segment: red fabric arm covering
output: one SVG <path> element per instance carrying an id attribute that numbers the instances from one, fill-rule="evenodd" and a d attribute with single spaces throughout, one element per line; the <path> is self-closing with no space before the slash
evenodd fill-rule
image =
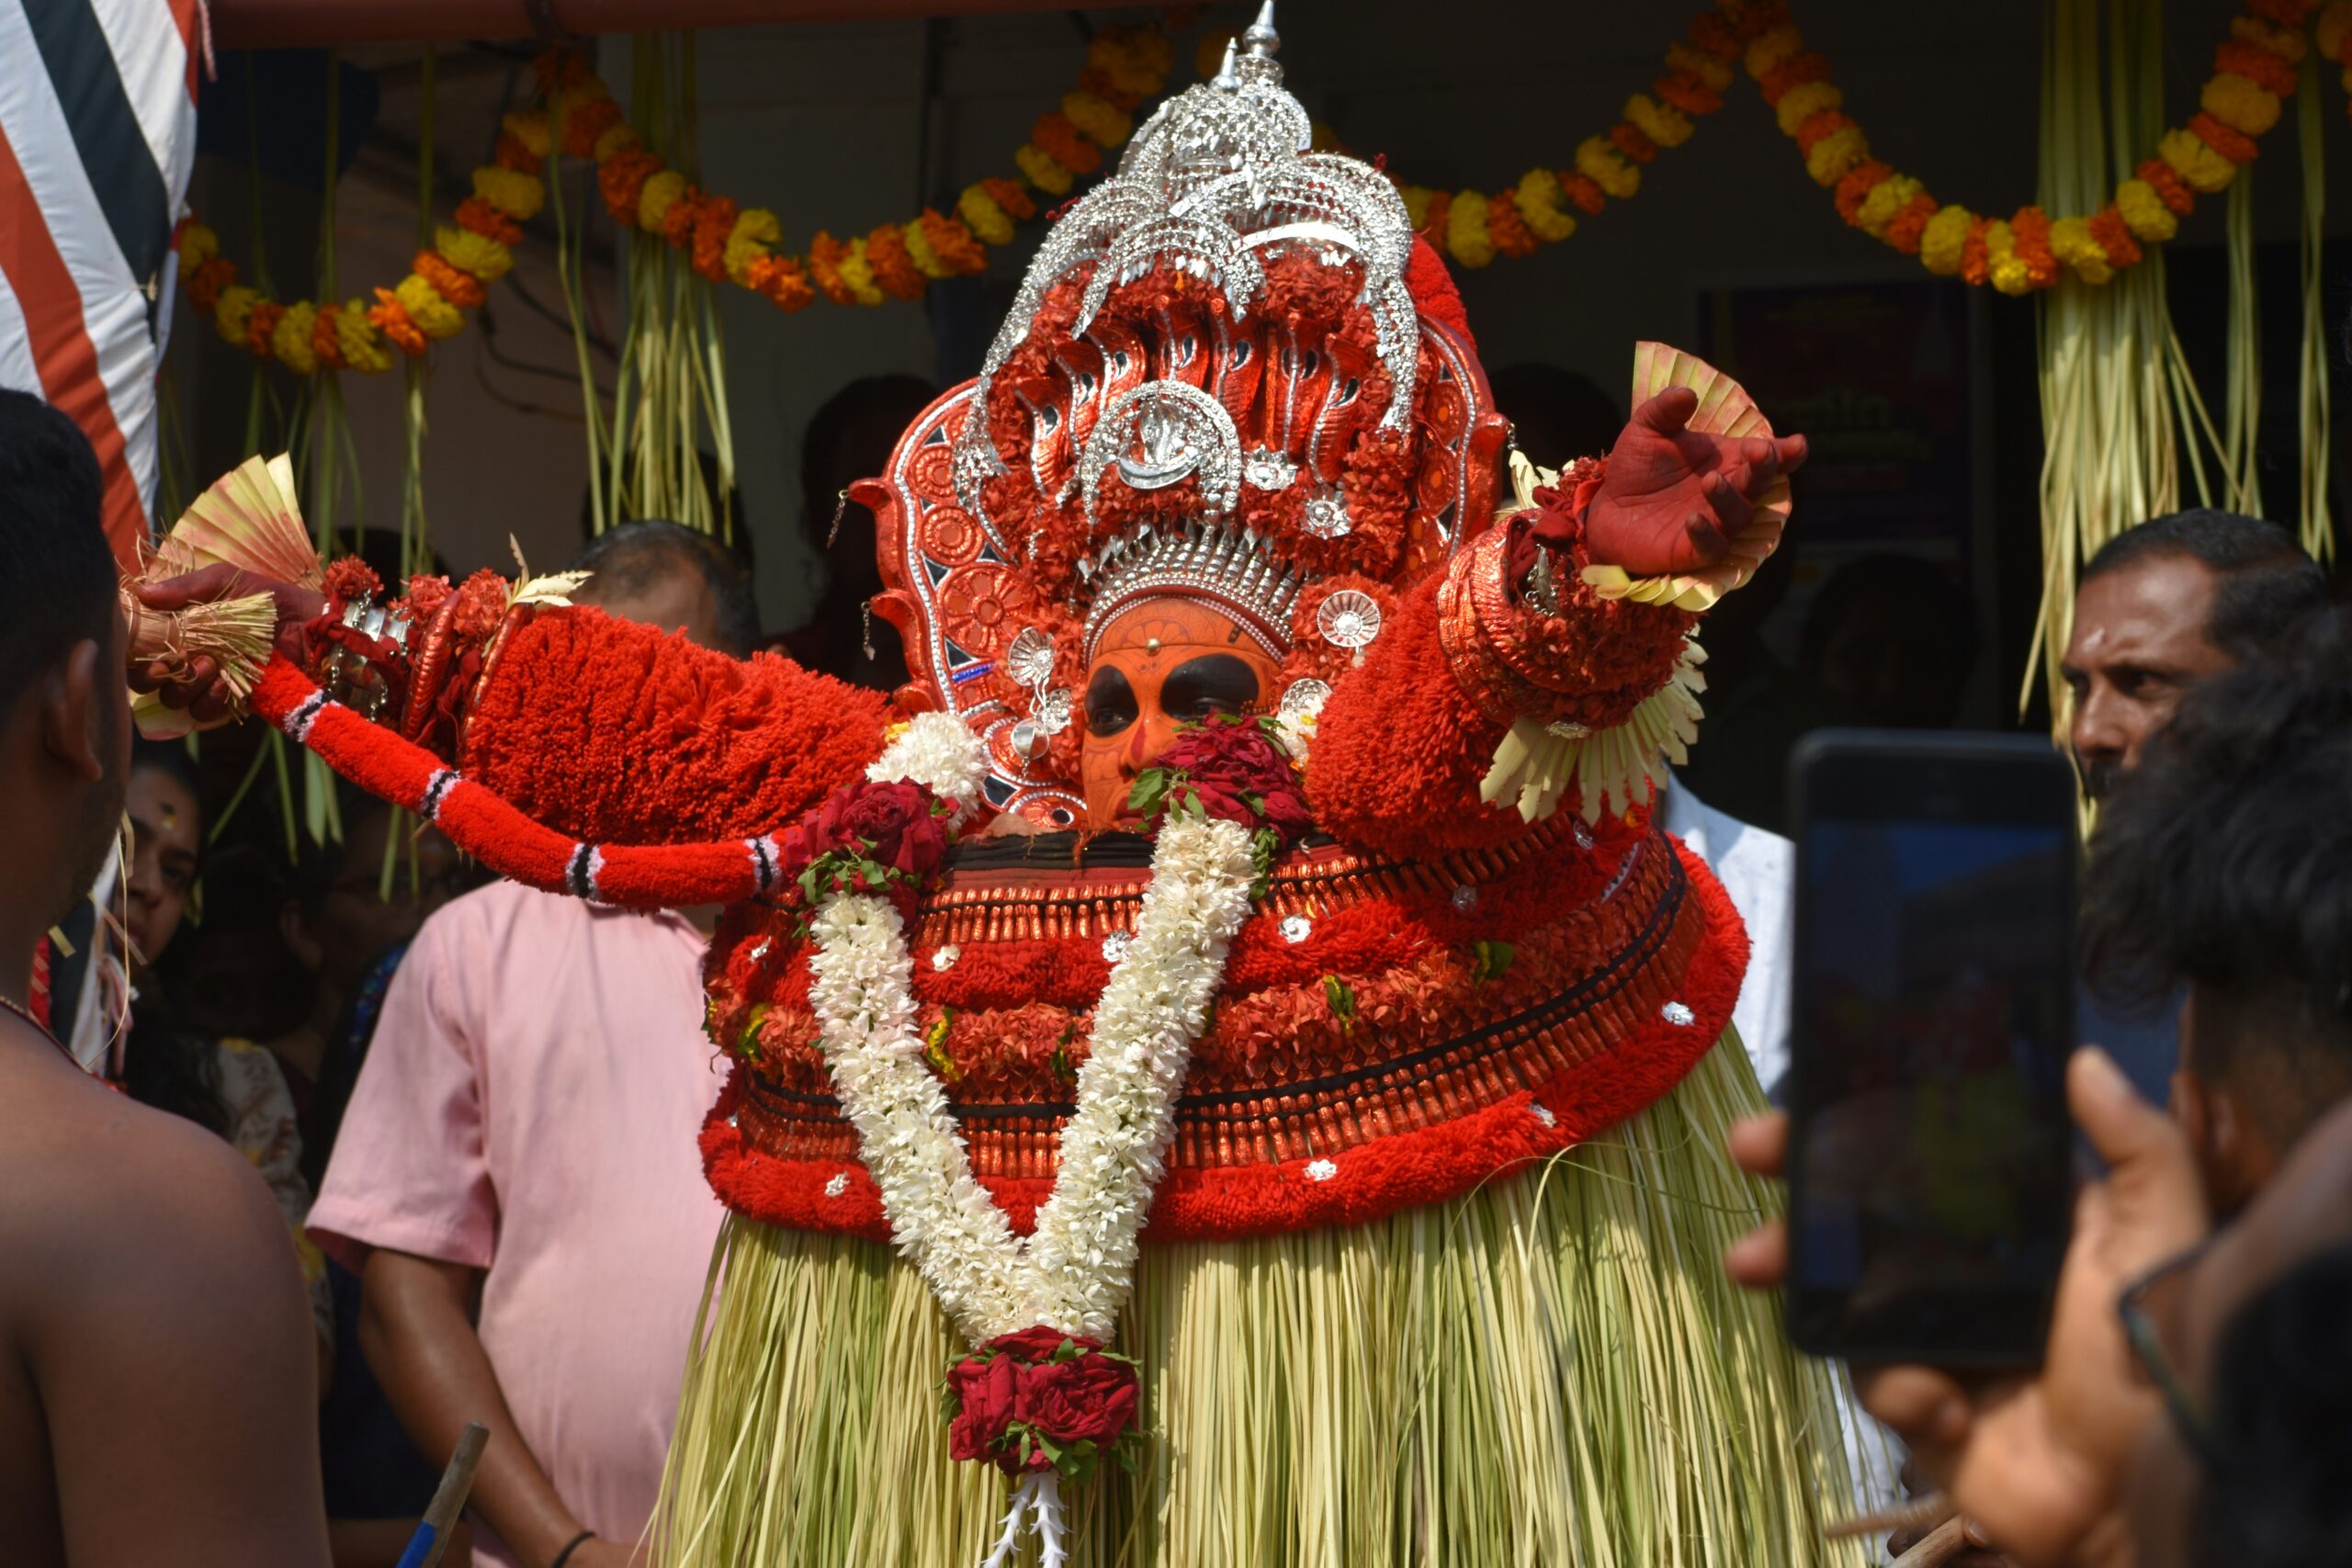
<path id="1" fill-rule="evenodd" d="M 639 844 L 746 836 L 786 823 L 856 776 L 883 750 L 887 699 L 767 654 L 739 661 L 671 634 L 579 607 L 547 611 L 512 630 L 475 699 L 464 737 L 460 764 L 465 774 L 537 820 L 580 839 L 608 844 Z"/>

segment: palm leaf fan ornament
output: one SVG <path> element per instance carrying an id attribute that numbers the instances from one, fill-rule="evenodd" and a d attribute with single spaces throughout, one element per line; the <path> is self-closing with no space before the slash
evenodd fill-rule
<path id="1" fill-rule="evenodd" d="M 134 666 L 160 664 L 172 672 L 184 671 L 199 655 L 211 658 L 240 711 L 269 656 L 276 626 L 276 604 L 268 592 L 242 595 L 166 612 L 150 609 L 130 591 L 134 583 L 150 584 L 223 564 L 254 577 L 317 590 L 323 586 L 322 570 L 300 512 L 290 458 L 283 454 L 273 458 L 249 457 L 198 498 L 133 575 L 126 575 L 120 592 Z M 174 739 L 200 728 L 187 713 L 168 708 L 152 693 L 133 696 L 133 715 L 141 733 L 152 739 Z"/>

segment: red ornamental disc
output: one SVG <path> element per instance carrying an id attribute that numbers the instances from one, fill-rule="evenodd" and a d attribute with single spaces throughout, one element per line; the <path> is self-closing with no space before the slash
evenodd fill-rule
<path id="1" fill-rule="evenodd" d="M 943 565 L 962 567 L 977 559 L 985 540 L 983 533 L 968 513 L 956 505 L 940 505 L 922 514 L 919 526 L 919 538 L 923 554 Z"/>
<path id="2" fill-rule="evenodd" d="M 952 480 L 951 448 L 944 443 L 924 447 L 913 456 L 908 466 L 908 484 L 918 497 L 931 502 L 953 502 L 956 498 Z"/>
<path id="3" fill-rule="evenodd" d="M 1434 447 L 1427 452 L 1417 478 L 1415 489 L 1420 510 L 1432 519 L 1453 498 L 1456 477 L 1456 454 L 1442 447 Z"/>
<path id="4" fill-rule="evenodd" d="M 1459 387 L 1452 382 L 1440 382 L 1431 388 L 1424 417 L 1428 424 L 1440 442 L 1450 445 L 1459 438 L 1466 424 L 1467 406 Z"/>
<path id="5" fill-rule="evenodd" d="M 980 658 L 996 659 L 1009 644 L 1030 598 L 1026 586 L 1010 569 L 993 562 L 982 562 L 958 569 L 943 586 L 940 596 L 943 628 L 947 637 L 965 650 Z"/>

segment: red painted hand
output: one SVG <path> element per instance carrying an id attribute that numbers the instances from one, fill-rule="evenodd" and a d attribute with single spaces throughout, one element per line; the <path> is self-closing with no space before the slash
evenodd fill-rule
<path id="1" fill-rule="evenodd" d="M 1584 540 L 1594 562 L 1622 567 L 1630 576 L 1645 577 L 1698 570 L 1719 562 L 1751 519 L 1754 502 L 1773 481 L 1802 465 L 1807 450 L 1804 437 L 1725 437 L 1688 430 L 1699 400 L 1693 390 L 1678 387 L 1658 393 L 1638 407 L 1609 455 L 1606 472 L 1584 522 Z M 1545 537 L 1545 524 L 1537 524 L 1538 541 L 1555 547 L 1568 541 Z M 1566 533 L 1570 520 L 1553 521 L 1552 532 Z"/>
<path id="2" fill-rule="evenodd" d="M 276 601 L 277 623 L 276 640 L 280 650 L 300 662 L 300 630 L 325 609 L 325 597 L 314 591 L 261 578 L 222 563 L 157 583 L 134 583 L 133 592 L 145 609 L 162 612 L 179 611 L 194 604 L 266 592 Z M 132 690 L 157 693 L 166 707 L 189 710 L 199 722 L 216 722 L 229 714 L 232 696 L 210 657 L 199 655 L 177 671 L 159 663 L 128 671 Z"/>

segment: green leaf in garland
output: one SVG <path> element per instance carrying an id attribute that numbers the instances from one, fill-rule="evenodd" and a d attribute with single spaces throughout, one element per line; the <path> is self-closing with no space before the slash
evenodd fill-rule
<path id="1" fill-rule="evenodd" d="M 924 1058 L 945 1082 L 952 1084 L 960 1080 L 961 1074 L 945 1048 L 953 1025 L 956 1010 L 953 1007 L 943 1007 L 940 1017 L 926 1031 Z"/>
<path id="2" fill-rule="evenodd" d="M 1336 976 L 1325 976 L 1322 982 L 1328 1004 L 1332 1013 L 1340 1021 L 1343 1032 L 1352 1028 L 1356 1016 L 1356 999 L 1352 988 Z"/>
<path id="3" fill-rule="evenodd" d="M 1489 982 L 1499 978 L 1508 972 L 1515 957 L 1515 948 L 1513 944 L 1498 941 L 1479 940 L 1473 942 L 1474 962 L 1473 979 L 1481 983 Z"/>

